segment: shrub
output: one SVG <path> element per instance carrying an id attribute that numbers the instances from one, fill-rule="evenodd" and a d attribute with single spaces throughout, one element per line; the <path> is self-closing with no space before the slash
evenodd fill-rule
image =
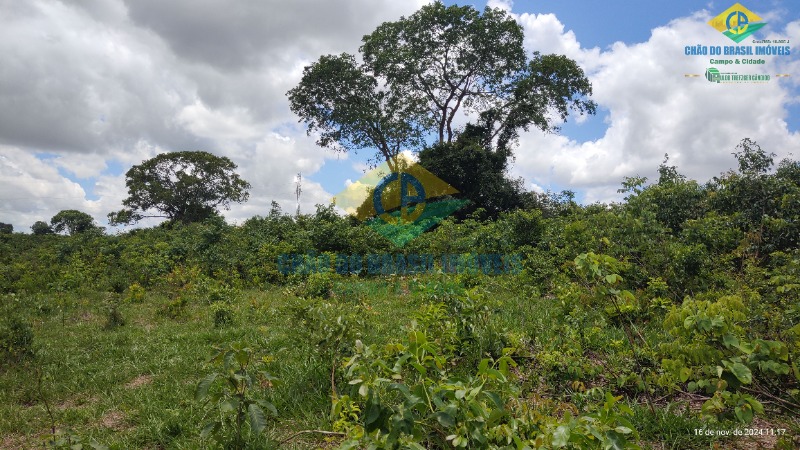
<path id="1" fill-rule="evenodd" d="M 278 413 L 273 404 L 258 397 L 257 385 L 271 386 L 276 380 L 269 373 L 255 369 L 261 360 L 254 358 L 254 351 L 243 344 L 233 344 L 218 349 L 211 361 L 219 366 L 219 370 L 208 375 L 199 382 L 195 392 L 195 400 L 204 402 L 206 416 L 210 420 L 203 426 L 201 437 L 213 436 L 218 443 L 226 448 L 240 449 L 245 447 L 246 433 L 245 423 L 249 424 L 250 437 L 253 438 L 260 435 L 266 427 L 266 410 L 274 416 Z"/>
<path id="2" fill-rule="evenodd" d="M 121 326 L 125 326 L 126 322 L 119 309 L 119 300 L 115 298 L 109 298 L 107 308 L 107 315 L 106 322 L 103 329 L 109 330 L 114 329 Z"/>
<path id="3" fill-rule="evenodd" d="M 233 312 L 230 305 L 226 302 L 218 301 L 211 304 L 210 308 L 212 312 L 213 316 L 213 320 L 214 326 L 218 328 L 226 326 L 233 322 Z"/>
<path id="4" fill-rule="evenodd" d="M 321 273 L 312 273 L 299 285 L 295 291 L 295 294 L 304 298 L 331 298 L 337 275 L 329 272 L 323 272 Z"/>
<path id="5" fill-rule="evenodd" d="M 676 340 L 660 345 L 664 356 L 662 365 L 674 382 L 686 383 L 689 391 L 701 390 L 712 396 L 703 406 L 703 413 L 718 420 L 734 419 L 744 423 L 751 422 L 755 414 L 764 413 L 763 405 L 748 392 L 759 385 L 758 374 L 763 380 L 776 379 L 790 374 L 787 346 L 781 342 L 760 339 L 746 340 L 743 326 L 748 316 L 747 310 L 741 298 L 734 295 L 722 295 L 713 301 L 687 298 L 680 307 L 674 307 L 664 320 L 664 327 Z"/>
<path id="6" fill-rule="evenodd" d="M 638 448 L 634 442 L 639 437 L 626 417 L 633 413 L 630 409 L 618 401 L 622 398 L 597 390 L 591 391 L 602 399 L 595 411 L 574 417 L 568 413 L 560 420 L 540 414 L 519 398 L 520 390 L 512 380 L 511 368 L 516 366 L 508 351 L 498 359 L 482 358 L 474 375 L 458 376 L 451 373 L 452 362 L 444 351 L 422 331 L 412 329 L 403 341 L 390 344 L 381 349 L 357 341 L 355 355 L 346 362 L 350 390 L 349 394 L 334 397 L 331 418 L 337 431 L 345 432 L 346 438 L 339 449 L 370 448 L 407 448 L 411 449 L 478 448 L 484 449 L 529 448 Z"/>
<path id="7" fill-rule="evenodd" d="M 9 317 L 4 318 L 0 323 L 0 361 L 15 362 L 33 355 L 33 332 L 31 326 L 16 314 L 12 313 Z"/>
<path id="8" fill-rule="evenodd" d="M 146 292 L 144 288 L 138 283 L 134 283 L 129 286 L 128 291 L 126 298 L 125 298 L 127 302 L 132 303 L 142 303 Z"/>

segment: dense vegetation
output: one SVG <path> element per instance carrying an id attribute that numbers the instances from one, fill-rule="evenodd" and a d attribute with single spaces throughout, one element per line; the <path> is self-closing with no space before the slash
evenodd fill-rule
<path id="1" fill-rule="evenodd" d="M 777 163 L 753 141 L 744 140 L 735 153 L 740 166 L 703 184 L 685 178 L 665 160 L 654 183 L 638 178 L 623 180 L 624 203 L 577 205 L 569 195 L 522 195 L 518 208 L 488 220 L 481 210 L 462 220 L 448 219 L 399 250 L 370 228 L 320 205 L 314 215 L 288 216 L 275 206 L 269 214 L 232 227 L 217 215 L 198 223 L 168 222 L 161 226 L 109 236 L 95 226 L 67 235 L 0 233 L 0 434 L 3 448 L 105 445 L 114 448 L 186 448 L 209 447 L 280 448 L 634 448 L 752 448 L 758 444 L 788 449 L 798 445 L 800 326 L 800 163 L 788 160 Z M 280 255 L 323 257 L 379 254 L 434 255 L 438 270 L 440 255 L 518 255 L 520 272 L 487 276 L 475 265 L 432 273 L 281 273 Z"/>

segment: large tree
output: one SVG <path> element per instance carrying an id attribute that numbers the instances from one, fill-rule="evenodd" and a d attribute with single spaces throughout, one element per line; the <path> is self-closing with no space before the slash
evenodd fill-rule
<path id="1" fill-rule="evenodd" d="M 319 134 L 318 145 L 339 150 L 377 149 L 379 157 L 388 161 L 404 149 L 418 150 L 426 145 L 426 137 L 433 135 L 437 143 L 452 142 L 458 133 L 453 123 L 459 111 L 476 115 L 491 126 L 490 135 L 498 147 L 504 147 L 515 138 L 518 130 L 527 130 L 532 125 L 544 131 L 556 130 L 555 119 L 565 120 L 570 110 L 580 113 L 594 113 L 596 105 L 586 97 L 592 93 L 591 85 L 578 65 L 565 56 L 534 53 L 529 59 L 524 49 L 522 28 L 503 10 L 486 8 L 482 14 L 471 6 L 448 6 L 435 2 L 395 22 L 386 22 L 364 38 L 360 49 L 362 62 L 348 54 L 323 56 L 305 69 L 300 84 L 287 93 L 291 108 L 305 123 L 309 134 Z"/>
<path id="2" fill-rule="evenodd" d="M 86 232 L 97 228 L 92 217 L 88 214 L 78 210 L 62 210 L 51 218 L 51 226 L 53 231 L 57 233 L 61 233 L 65 232 L 70 235 L 73 235 Z"/>
<path id="3" fill-rule="evenodd" d="M 138 165 L 132 167 L 126 174 L 126 185 L 130 196 L 122 202 L 126 209 L 108 214 L 110 224 L 123 224 L 134 223 L 146 217 L 161 217 L 173 221 L 186 223 L 200 221 L 217 214 L 217 208 L 228 208 L 231 202 L 243 202 L 248 200 L 250 184 L 240 178 L 235 171 L 237 167 L 230 159 L 199 151 L 186 151 L 161 154 Z"/>

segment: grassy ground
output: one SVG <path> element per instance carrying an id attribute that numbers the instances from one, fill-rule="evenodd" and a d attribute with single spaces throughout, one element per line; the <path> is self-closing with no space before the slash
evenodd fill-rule
<path id="1" fill-rule="evenodd" d="M 215 448 L 212 441 L 199 438 L 205 410 L 194 398 L 195 385 L 213 368 L 209 361 L 215 345 L 244 341 L 266 360 L 266 369 L 281 381 L 264 390 L 264 398 L 275 404 L 279 416 L 271 418 L 263 438 L 252 442 L 252 448 L 304 449 L 335 446 L 335 441 L 310 432 L 285 440 L 299 431 L 312 429 L 329 430 L 331 362 L 325 349 L 328 342 L 338 342 L 335 351 L 345 352 L 355 337 L 367 343 L 384 343 L 400 337 L 421 305 L 439 300 L 463 288 L 454 279 L 433 276 L 416 278 L 342 279 L 334 286 L 331 299 L 303 300 L 288 287 L 238 292 L 229 308 L 234 321 L 226 326 L 215 326 L 212 309 L 204 301 L 191 301 L 179 312 L 165 307 L 172 300 L 150 292 L 138 304 L 120 300 L 119 311 L 126 324 L 108 329 L 108 303 L 113 294 L 91 293 L 84 295 L 17 297 L 33 324 L 35 357 L 0 369 L 0 448 L 41 448 L 50 429 L 71 430 L 85 442 L 94 441 L 116 448 Z M 526 395 L 568 402 L 574 374 L 558 372 L 557 364 L 546 365 L 532 356 L 539 349 L 557 348 L 567 324 L 554 299 L 539 299 L 509 276 L 483 280 L 482 288 L 494 302 L 478 352 L 492 352 L 493 338 L 511 341 L 519 347 L 519 380 Z M 652 399 L 657 407 L 650 411 L 641 396 L 629 395 L 643 446 L 655 448 L 770 448 L 776 440 L 761 437 L 761 441 L 695 435 L 694 430 L 706 426 L 692 410 L 696 405 L 691 398 Z M 624 356 L 624 334 L 614 326 L 587 337 L 586 367 L 581 368 L 586 385 L 613 384 L 609 379 Z M 769 422 L 758 422 L 763 427 L 783 427 L 790 434 L 798 431 L 789 419 L 771 415 Z M 661 339 L 656 327 L 640 330 L 650 341 Z M 343 316 L 344 327 L 326 327 Z M 316 304 L 329 306 L 308 310 Z"/>

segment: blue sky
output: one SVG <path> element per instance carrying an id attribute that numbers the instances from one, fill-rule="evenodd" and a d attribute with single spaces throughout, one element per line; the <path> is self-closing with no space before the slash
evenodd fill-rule
<path id="1" fill-rule="evenodd" d="M 249 201 L 224 213 L 233 223 L 268 213 L 272 199 L 293 212 L 296 173 L 303 173 L 302 212 L 313 212 L 315 203 L 327 204 L 349 181 L 361 177 L 371 150 L 342 156 L 318 148 L 289 109 L 285 93 L 298 83 L 304 67 L 324 54 L 356 53 L 362 37 L 383 22 L 410 15 L 430 0 L 259 1 L 131 0 L 86 1 L 33 0 L 0 3 L 4 25 L 0 30 L 0 189 L 0 220 L 24 232 L 36 220 L 47 220 L 64 208 L 88 212 L 103 226 L 108 213 L 119 209 L 126 194 L 124 173 L 132 166 L 165 151 L 204 150 L 233 159 L 241 175 L 253 185 Z M 768 22 L 754 37 L 790 39 L 791 57 L 768 57 L 764 66 L 736 67 L 740 72 L 789 73 L 790 77 L 761 84 L 725 85 L 683 76 L 688 73 L 702 74 L 711 64 L 708 57 L 685 56 L 685 45 L 732 45 L 730 40 L 705 23 L 735 2 L 703 1 L 488 0 L 492 6 L 504 8 L 524 28 L 527 50 L 565 54 L 579 63 L 593 84 L 598 115 L 578 120 L 571 116 L 559 134 L 528 133 L 521 135 L 511 176 L 525 178 L 527 189 L 574 190 L 581 202 L 618 201 L 617 189 L 625 176 L 654 176 L 666 152 L 681 172 L 702 182 L 736 165 L 731 153 L 741 139 L 748 136 L 783 158 L 800 146 L 800 48 L 800 3 L 794 0 L 748 0 L 741 2 Z M 447 2 L 484 8 L 486 2 Z"/>

